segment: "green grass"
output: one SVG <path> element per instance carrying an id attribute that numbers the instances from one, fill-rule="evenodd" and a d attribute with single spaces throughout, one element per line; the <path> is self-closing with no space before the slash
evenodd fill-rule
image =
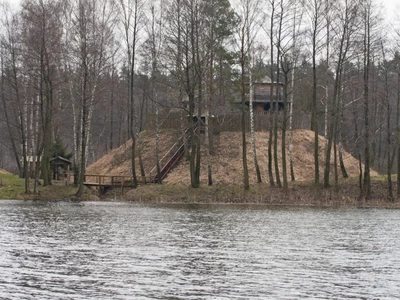
<path id="1" fill-rule="evenodd" d="M 0 174 L 0 199 L 19 199 L 19 195 L 23 193 L 24 193 L 24 180 L 15 175 L 9 174 Z"/>
<path id="2" fill-rule="evenodd" d="M 195 189 L 188 186 L 161 184 L 163 185 L 151 184 L 140 186 L 136 189 L 126 189 L 119 200 L 155 203 L 185 203 L 189 204 L 204 203 L 253 203 L 279 205 L 301 205 L 324 206 L 359 206 L 400 208 L 400 201 L 398 200 L 394 203 L 387 202 L 386 176 L 378 176 L 371 178 L 372 188 L 372 199 L 364 202 L 359 199 L 360 192 L 357 178 L 341 179 L 337 190 L 333 185 L 325 190 L 321 184 L 317 186 L 311 181 L 289 183 L 288 191 L 276 188 L 272 188 L 266 183 L 251 186 L 249 190 L 245 191 L 242 185 L 226 185 L 210 186 L 202 185 Z M 53 185 L 45 187 L 39 185 L 39 194 L 24 194 L 24 180 L 14 175 L 0 174 L 0 199 L 23 199 L 46 200 L 50 201 L 66 199 L 95 201 L 99 199 L 91 189 L 85 187 L 85 193 L 80 199 L 76 199 L 75 194 L 77 190 L 73 185 L 66 186 L 61 182 L 53 182 Z M 108 200 L 107 195 L 101 199 Z M 33 189 L 32 183 L 29 188 Z"/>
<path id="3" fill-rule="evenodd" d="M 44 187 L 41 184 L 39 187 L 39 194 L 33 194 L 33 180 L 30 184 L 31 193 L 27 194 L 25 192 L 24 179 L 17 177 L 19 176 L 8 174 L 0 174 L 0 200 L 11 200 L 15 199 L 20 200 L 48 200 L 75 199 L 75 196 L 77 189 L 74 185 L 65 186 L 62 182 L 53 181 L 52 185 Z M 94 195 L 90 189 L 86 188 L 84 194 L 82 197 L 83 200 L 98 200 L 98 198 Z"/>

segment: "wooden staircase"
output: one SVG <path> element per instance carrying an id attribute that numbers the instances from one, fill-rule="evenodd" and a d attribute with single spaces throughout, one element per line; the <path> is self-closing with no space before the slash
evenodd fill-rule
<path id="1" fill-rule="evenodd" d="M 165 178 L 172 168 L 176 166 L 180 160 L 184 156 L 185 150 L 185 141 L 188 141 L 190 137 L 189 128 L 187 128 L 182 136 L 178 140 L 170 149 L 159 162 L 161 168 L 160 172 L 161 178 L 161 182 Z M 155 166 L 150 172 L 150 183 L 158 183 L 157 166 Z"/>

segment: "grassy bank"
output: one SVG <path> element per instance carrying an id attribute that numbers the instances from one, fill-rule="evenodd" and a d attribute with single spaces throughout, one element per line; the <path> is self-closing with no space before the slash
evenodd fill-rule
<path id="1" fill-rule="evenodd" d="M 19 199 L 18 195 L 24 192 L 24 180 L 20 178 L 17 176 L 10 174 L 0 174 L 0 199 Z"/>
<path id="2" fill-rule="evenodd" d="M 0 174 L 0 199 L 35 200 L 44 200 L 46 201 L 68 199 L 69 200 L 76 200 L 75 196 L 77 188 L 72 185 L 67 186 L 62 182 L 58 182 L 56 181 L 50 186 L 43 187 L 42 185 L 39 185 L 39 194 L 32 193 L 26 194 L 25 191 L 24 179 L 18 177 L 18 176 L 10 174 Z M 90 200 L 94 201 L 100 199 L 90 189 L 86 189 L 84 194 L 82 198 L 84 200 Z M 30 184 L 30 190 L 33 191 L 33 180 Z"/>
<path id="3" fill-rule="evenodd" d="M 387 201 L 387 193 L 386 180 L 381 177 L 377 177 L 372 180 L 372 193 L 371 198 L 367 201 L 361 198 L 357 179 L 350 179 L 342 180 L 338 188 L 333 187 L 326 189 L 321 186 L 316 186 L 311 182 L 299 182 L 291 183 L 286 191 L 282 189 L 269 187 L 267 184 L 260 184 L 254 185 L 247 191 L 238 185 L 202 186 L 196 189 L 180 185 L 152 185 L 142 186 L 136 189 L 126 192 L 122 197 L 123 200 L 141 202 L 178 203 L 241 203 L 271 205 L 317 206 L 322 207 L 377 207 L 400 208 L 400 201 L 396 200 L 393 202 Z"/>
<path id="4" fill-rule="evenodd" d="M 321 186 L 316 186 L 310 181 L 306 181 L 290 183 L 288 190 L 270 187 L 266 184 L 253 185 L 247 192 L 239 185 L 223 185 L 209 186 L 203 185 L 196 189 L 181 185 L 164 184 L 160 185 L 152 184 L 140 186 L 136 189 L 125 189 L 122 195 L 120 189 L 112 190 L 104 195 L 97 195 L 96 191 L 88 189 L 80 200 L 75 198 L 76 189 L 73 185 L 65 186 L 59 181 L 48 187 L 39 186 L 39 194 L 24 194 L 24 180 L 14 175 L 8 174 L 0 174 L 0 199 L 45 200 L 63 200 L 61 199 L 92 201 L 103 200 L 130 201 L 146 203 L 203 203 L 207 204 L 214 203 L 239 203 L 271 205 L 315 206 L 322 207 L 373 207 L 400 208 L 400 199 L 393 202 L 387 200 L 387 185 L 385 177 L 375 177 L 372 181 L 372 197 L 367 201 L 359 197 L 360 193 L 357 179 L 353 178 L 341 180 L 338 188 L 333 187 L 325 189 Z"/>

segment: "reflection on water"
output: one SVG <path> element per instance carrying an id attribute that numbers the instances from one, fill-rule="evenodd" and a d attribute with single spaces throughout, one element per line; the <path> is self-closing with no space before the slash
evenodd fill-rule
<path id="1" fill-rule="evenodd" d="M 394 299 L 400 294 L 400 210 L 380 210 L 288 208 L 273 208 L 254 206 L 147 206 L 125 203 L 63 203 L 0 201 L 0 299 L 228 299 Z"/>

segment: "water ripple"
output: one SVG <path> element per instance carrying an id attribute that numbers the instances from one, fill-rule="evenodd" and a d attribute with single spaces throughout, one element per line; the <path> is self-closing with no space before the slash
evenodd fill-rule
<path id="1" fill-rule="evenodd" d="M 397 225 L 400 219 L 400 210 L 316 209 L 305 208 L 217 207 L 162 206 L 154 207 L 123 203 L 50 203 L 11 201 L 1 201 L 0 206 L 0 299 L 396 299 L 400 293 L 400 229 Z"/>

